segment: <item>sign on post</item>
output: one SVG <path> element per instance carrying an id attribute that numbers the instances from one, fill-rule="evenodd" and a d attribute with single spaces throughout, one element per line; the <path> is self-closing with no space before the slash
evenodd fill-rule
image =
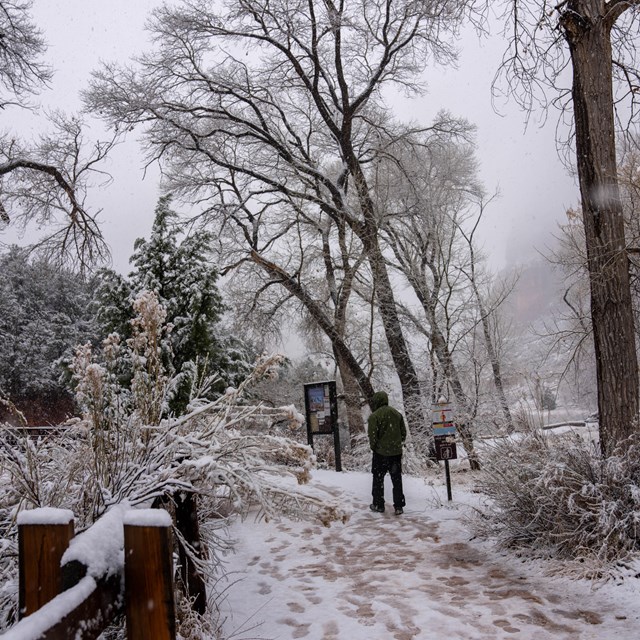
<path id="1" fill-rule="evenodd" d="M 449 460 L 457 458 L 456 441 L 456 430 L 451 406 L 442 398 L 437 404 L 433 405 L 433 430 L 435 451 L 437 460 L 444 460 L 445 466 L 446 481 L 448 500 L 452 500 L 451 482 L 449 464 Z"/>
<path id="2" fill-rule="evenodd" d="M 313 448 L 313 436 L 318 435 L 334 435 L 334 441 L 336 471 L 341 471 L 341 465 L 336 384 L 335 380 L 320 382 L 308 383 L 304 385 L 304 393 L 308 444 Z"/>
<path id="3" fill-rule="evenodd" d="M 434 444 L 436 452 L 436 456 L 438 460 L 444 460 L 457 459 L 456 438 L 456 428 L 453 419 L 453 411 L 450 404 L 444 402 L 440 402 L 433 406 L 433 426 Z"/>

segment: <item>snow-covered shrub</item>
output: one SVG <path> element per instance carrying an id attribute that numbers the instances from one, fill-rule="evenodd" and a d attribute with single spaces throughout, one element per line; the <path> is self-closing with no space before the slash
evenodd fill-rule
<path id="1" fill-rule="evenodd" d="M 87 476 L 86 471 L 87 456 L 79 457 L 75 446 L 66 447 L 63 442 L 50 438 L 37 441 L 25 436 L 23 432 L 5 427 L 0 427 L 0 629 L 4 629 L 14 623 L 17 615 L 18 574 L 17 515 L 21 509 L 45 506 L 73 508 L 79 514 L 78 525 L 82 526 L 86 520 L 82 514 L 92 511 L 92 502 L 87 495 L 88 488 L 83 481 Z"/>
<path id="2" fill-rule="evenodd" d="M 0 575 L 4 586 L 0 593 L 0 630 L 13 622 L 16 605 L 16 516 L 21 509 L 45 506 L 70 508 L 76 515 L 76 531 L 84 529 L 112 507 L 126 501 L 132 506 L 149 507 L 156 499 L 168 505 L 179 492 L 197 493 L 199 522 L 205 553 L 197 558 L 192 549 L 187 551 L 213 587 L 221 567 L 221 554 L 229 545 L 221 530 L 231 514 L 247 514 L 252 507 L 265 518 L 285 516 L 302 519 L 315 519 L 326 525 L 347 517 L 335 498 L 305 486 L 315 461 L 310 447 L 281 436 L 270 435 L 259 426 L 275 420 L 298 425 L 301 415 L 291 407 L 269 408 L 244 404 L 243 395 L 254 380 L 270 373 L 280 357 L 265 357 L 256 364 L 255 371 L 236 389 L 230 389 L 213 403 L 192 398 L 190 414 L 149 424 L 153 411 L 140 410 L 140 398 L 162 401 L 154 375 L 164 379 L 165 373 L 150 357 L 140 357 L 139 370 L 148 373 L 141 396 L 120 386 L 116 372 L 118 340 L 109 339 L 107 356 L 98 363 L 88 346 L 80 348 L 72 369 L 77 379 L 77 396 L 84 417 L 57 435 L 38 440 L 27 437 L 9 437 L 9 430 L 0 432 L 0 549 Z M 215 620 L 202 621 L 203 637 L 212 637 L 206 627 L 215 628 Z M 185 620 L 193 638 L 194 615 Z M 147 341 L 141 353 L 150 351 Z"/>
<path id="3" fill-rule="evenodd" d="M 63 370 L 61 366 L 75 345 L 90 339 L 94 335 L 95 325 L 91 317 L 90 305 L 92 284 L 80 275 L 34 255 L 25 248 L 11 246 L 6 250 L 0 246 L 0 354 L 0 419 L 16 426 L 21 425 L 21 418 L 13 409 L 19 410 L 30 425 L 41 425 L 62 420 L 72 411 L 72 396 L 60 378 Z M 10 405 L 2 407 L 3 392 Z"/>
<path id="4" fill-rule="evenodd" d="M 167 337 L 171 332 L 172 326 L 165 324 L 166 310 L 160 303 L 156 293 L 148 291 L 143 291 L 134 299 L 133 306 L 136 315 L 132 321 L 133 335 L 127 342 L 132 354 L 133 376 L 131 383 L 131 390 L 140 422 L 150 425 L 158 424 L 161 417 L 165 412 L 169 379 L 163 363 L 163 353 L 171 350 Z"/>
<path id="5" fill-rule="evenodd" d="M 0 505 L 0 630 L 6 629 L 17 619 L 18 587 L 17 578 L 18 574 L 17 563 L 18 549 L 17 538 L 17 528 L 12 513 Z M 5 478 L 0 478 L 3 482 Z"/>
<path id="6" fill-rule="evenodd" d="M 478 533 L 495 537 L 505 546 L 528 549 L 537 554 L 576 562 L 580 572 L 595 577 L 640 548 L 640 435 L 621 444 L 611 457 L 605 458 L 576 434 L 556 435 L 533 430 L 520 439 L 509 439 L 502 441 L 489 451 L 478 487 L 489 498 L 486 507 L 474 522 Z"/>
<path id="7" fill-rule="evenodd" d="M 515 432 L 526 433 L 530 433 L 535 430 L 540 428 L 543 424 L 538 411 L 531 407 L 529 403 L 520 400 L 516 405 L 512 411 Z"/>

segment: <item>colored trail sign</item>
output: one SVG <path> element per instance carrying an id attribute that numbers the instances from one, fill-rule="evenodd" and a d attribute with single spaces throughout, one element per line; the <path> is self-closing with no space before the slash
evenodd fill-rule
<path id="1" fill-rule="evenodd" d="M 453 419 L 453 411 L 451 407 L 448 403 L 441 402 L 433 406 L 433 433 L 437 460 L 448 460 L 457 458 L 456 441 L 455 443 L 456 429 Z"/>
<path id="2" fill-rule="evenodd" d="M 433 405 L 433 426 L 434 444 L 437 460 L 444 460 L 448 501 L 452 500 L 451 482 L 449 464 L 449 460 L 457 458 L 456 441 L 455 443 L 456 433 L 455 424 L 453 420 L 453 412 L 451 406 L 447 403 L 443 401 Z"/>

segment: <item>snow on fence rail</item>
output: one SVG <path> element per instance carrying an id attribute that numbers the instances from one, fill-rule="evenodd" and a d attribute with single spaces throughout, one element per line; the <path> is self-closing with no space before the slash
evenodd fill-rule
<path id="1" fill-rule="evenodd" d="M 583 420 L 581 421 L 566 421 L 544 425 L 542 426 L 542 430 L 551 430 L 560 428 L 565 427 L 587 427 L 587 422 Z"/>
<path id="2" fill-rule="evenodd" d="M 89 529 L 75 537 L 73 514 L 65 509 L 36 509 L 19 513 L 19 622 L 2 636 L 2 640 L 90 640 L 97 638 L 118 612 L 125 611 L 128 637 L 138 640 L 175 640 L 175 612 L 172 569 L 171 518 L 166 511 L 158 509 L 133 510 L 119 504 L 108 512 Z"/>

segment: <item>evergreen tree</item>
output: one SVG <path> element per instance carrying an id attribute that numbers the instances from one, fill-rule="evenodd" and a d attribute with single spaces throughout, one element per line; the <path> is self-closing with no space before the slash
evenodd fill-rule
<path id="1" fill-rule="evenodd" d="M 78 274 L 67 270 L 60 270 L 44 260 L 30 261 L 29 256 L 24 250 L 14 246 L 0 257 L 0 271 L 3 277 L 0 281 L 0 392 L 24 413 L 30 423 L 53 423 L 61 421 L 72 412 L 72 397 L 65 387 L 61 362 L 70 357 L 73 347 L 90 339 L 95 330 L 90 311 L 90 284 Z"/>
<path id="2" fill-rule="evenodd" d="M 126 278 L 110 269 L 101 269 L 97 275 L 98 285 L 94 302 L 95 315 L 103 337 L 110 333 L 117 333 L 124 338 L 130 337 L 132 332 L 131 322 L 134 316 L 133 308 L 130 301 L 134 298 L 131 285 Z"/>
<path id="3" fill-rule="evenodd" d="M 225 309 L 217 285 L 218 271 L 211 261 L 212 234 L 200 232 L 181 238 L 181 230 L 177 213 L 170 208 L 171 196 L 163 196 L 158 202 L 151 234 L 148 240 L 141 238 L 136 240 L 130 261 L 134 268 L 126 279 L 109 270 L 101 271 L 100 280 L 98 317 L 105 336 L 111 332 L 116 332 L 126 339 L 131 337 L 132 301 L 139 293 L 146 290 L 155 292 L 161 305 L 166 309 L 166 322 L 171 325 L 168 343 L 163 348 L 162 358 L 165 369 L 176 380 L 170 407 L 174 414 L 181 414 L 186 408 L 192 383 L 206 376 L 215 376 L 219 379 L 209 392 L 209 396 L 219 395 L 227 386 L 236 386 L 248 371 L 244 356 L 245 350 L 241 342 L 223 335 L 219 324 Z"/>

